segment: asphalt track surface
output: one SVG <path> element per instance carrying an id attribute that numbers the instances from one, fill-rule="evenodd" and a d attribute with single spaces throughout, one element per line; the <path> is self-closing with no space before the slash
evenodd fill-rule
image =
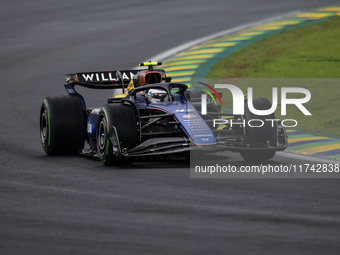
<path id="1" fill-rule="evenodd" d="M 127 168 L 109 168 L 94 160 L 77 157 L 49 157 L 44 154 L 39 141 L 39 108 L 44 97 L 65 94 L 63 86 L 63 74 L 71 72 L 131 68 L 138 62 L 186 42 L 236 26 L 296 10 L 304 10 L 337 2 L 312 0 L 296 1 L 219 0 L 203 1 L 100 1 L 12 1 L 6 0 L 1 2 L 0 17 L 1 100 L 0 149 L 0 254 L 224 254 L 339 254 L 340 250 L 340 196 L 339 179 L 189 179 L 188 161 L 144 161 Z M 313 160 L 292 158 L 278 155 L 272 163 L 312 163 Z M 102 104 L 108 95 L 96 94 L 90 91 L 89 105 Z M 241 165 L 241 158 L 236 154 L 226 153 L 226 162 Z"/>

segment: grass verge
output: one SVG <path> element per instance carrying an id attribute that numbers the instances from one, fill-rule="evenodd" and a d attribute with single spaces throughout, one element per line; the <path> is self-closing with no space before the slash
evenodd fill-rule
<path id="1" fill-rule="evenodd" d="M 287 116 L 280 116 L 280 108 L 276 111 L 276 116 L 287 119 L 296 119 L 299 123 L 298 128 L 307 130 L 335 135 L 340 135 L 340 102 L 339 98 L 340 92 L 340 79 L 314 79 L 317 78 L 340 78 L 340 17 L 335 17 L 325 21 L 290 30 L 284 31 L 278 34 L 259 41 L 241 50 L 234 53 L 214 66 L 210 72 L 208 78 L 234 78 L 234 84 L 239 86 L 246 95 L 246 87 L 253 87 L 255 96 L 262 96 L 272 99 L 272 87 L 302 87 L 311 91 L 312 99 L 304 105 L 312 114 L 312 116 L 305 116 L 294 106 L 287 108 Z M 261 84 L 258 82 L 237 84 L 238 78 L 310 78 L 308 79 L 299 79 L 295 80 L 289 79 L 272 79 L 258 80 Z M 232 104 L 230 93 L 224 93 L 227 95 L 223 98 L 223 104 L 231 108 Z M 290 97 L 300 96 L 297 94 L 291 94 Z"/>

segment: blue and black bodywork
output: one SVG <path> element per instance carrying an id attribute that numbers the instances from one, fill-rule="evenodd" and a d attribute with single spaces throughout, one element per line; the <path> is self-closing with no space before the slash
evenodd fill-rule
<path id="1" fill-rule="evenodd" d="M 269 131 L 269 127 L 265 127 L 261 130 L 250 130 L 241 124 L 232 126 L 226 125 L 213 127 L 214 119 L 226 119 L 243 120 L 248 116 L 236 116 L 224 113 L 221 108 L 209 103 L 207 115 L 200 114 L 199 94 L 191 92 L 185 84 L 177 83 L 171 83 L 171 78 L 166 76 L 164 70 L 153 69 L 153 65 L 161 63 L 147 63 L 142 64 L 150 67 L 145 70 L 129 70 L 106 72 L 80 73 L 66 75 L 66 82 L 65 86 L 70 98 L 74 98 L 82 108 L 83 116 L 79 118 L 80 123 L 70 136 L 82 136 L 83 146 L 77 146 L 78 153 L 97 157 L 106 165 L 118 164 L 130 162 L 135 158 L 146 156 L 163 155 L 179 153 L 186 153 L 192 150 L 203 150 L 208 152 L 227 151 L 240 152 L 245 160 L 265 160 L 273 157 L 276 151 L 283 150 L 287 147 L 287 136 L 284 128 L 279 121 Z M 52 112 L 51 108 L 58 108 L 57 104 L 45 99 L 42 108 L 40 116 L 41 137 L 43 146 L 47 154 L 62 154 L 62 146 L 56 142 L 52 145 L 47 143 L 53 135 L 52 129 L 60 129 L 60 127 L 53 127 L 50 120 Z M 75 90 L 75 86 L 81 86 L 93 89 L 114 89 L 121 88 L 124 92 L 118 97 L 109 98 L 107 104 L 98 108 L 88 109 L 82 96 Z M 64 146 L 71 143 L 73 141 L 66 141 Z M 64 131 L 72 127 L 62 127 Z M 59 118 L 54 111 L 54 118 Z M 258 132 L 262 132 L 259 139 Z"/>

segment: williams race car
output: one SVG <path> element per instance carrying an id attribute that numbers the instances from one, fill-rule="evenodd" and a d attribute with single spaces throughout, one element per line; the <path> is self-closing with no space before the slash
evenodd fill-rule
<path id="1" fill-rule="evenodd" d="M 274 123 L 266 123 L 260 127 L 252 127 L 244 124 L 247 119 L 275 119 L 274 114 L 263 116 L 256 116 L 250 112 L 245 99 L 245 115 L 235 115 L 224 113 L 220 105 L 214 104 L 215 98 L 209 99 L 206 107 L 206 114 L 202 114 L 201 100 L 203 91 L 190 89 L 184 84 L 171 82 L 171 77 L 166 76 L 165 70 L 154 68 L 161 62 L 143 62 L 139 66 L 147 66 L 147 69 L 104 72 L 94 72 L 67 74 L 65 87 L 68 92 L 68 96 L 48 97 L 43 100 L 40 113 L 40 130 L 42 146 L 47 155 L 76 154 L 98 157 L 106 165 L 118 165 L 130 163 L 139 157 L 160 155 L 179 154 L 185 154 L 193 150 L 202 150 L 206 152 L 228 151 L 237 152 L 247 161 L 263 161 L 274 157 L 276 151 L 284 150 L 287 146 L 287 136 L 284 128 L 279 120 Z M 76 90 L 76 85 L 92 89 L 121 89 L 123 93 L 108 99 L 107 104 L 97 108 L 87 108 L 84 99 Z M 253 104 L 256 109 L 269 109 L 272 105 L 266 98 L 253 98 Z M 231 120 L 223 125 L 215 125 L 215 119 Z M 240 124 L 230 125 L 233 121 Z"/>

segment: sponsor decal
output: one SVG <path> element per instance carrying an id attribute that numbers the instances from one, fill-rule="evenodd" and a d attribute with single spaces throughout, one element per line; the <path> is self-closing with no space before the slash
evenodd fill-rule
<path id="1" fill-rule="evenodd" d="M 209 137 L 207 136 L 211 137 L 213 135 L 211 134 L 203 134 L 199 135 L 194 135 L 194 137 Z M 203 132 L 207 130 L 198 130 Z"/>
<path id="2" fill-rule="evenodd" d="M 81 75 L 82 79 L 86 82 L 107 82 L 112 81 L 110 82 L 116 81 L 120 80 L 118 79 L 116 74 L 117 72 L 113 71 L 115 72 L 104 72 L 86 73 L 82 73 Z M 125 80 L 130 80 L 134 78 L 135 73 L 131 72 L 122 72 L 122 78 Z"/>
<path id="3" fill-rule="evenodd" d="M 91 114 L 95 114 L 98 115 L 101 109 L 102 108 L 96 108 L 92 110 L 91 113 Z"/>
<path id="4" fill-rule="evenodd" d="M 183 118 L 195 118 L 198 116 L 194 114 L 186 114 L 188 115 L 183 115 Z"/>
<path id="5" fill-rule="evenodd" d="M 75 81 L 79 81 L 78 75 L 76 74 L 74 74 L 73 77 Z"/>
<path id="6" fill-rule="evenodd" d="M 92 133 L 92 125 L 89 121 L 87 124 L 87 131 L 88 133 Z"/>
<path id="7" fill-rule="evenodd" d="M 70 94 L 75 94 L 76 93 L 74 89 L 70 88 L 67 88 L 67 92 Z"/>
<path id="8" fill-rule="evenodd" d="M 191 112 L 195 110 L 193 109 L 176 109 L 176 112 L 182 112 L 180 113 L 187 112 Z"/>

